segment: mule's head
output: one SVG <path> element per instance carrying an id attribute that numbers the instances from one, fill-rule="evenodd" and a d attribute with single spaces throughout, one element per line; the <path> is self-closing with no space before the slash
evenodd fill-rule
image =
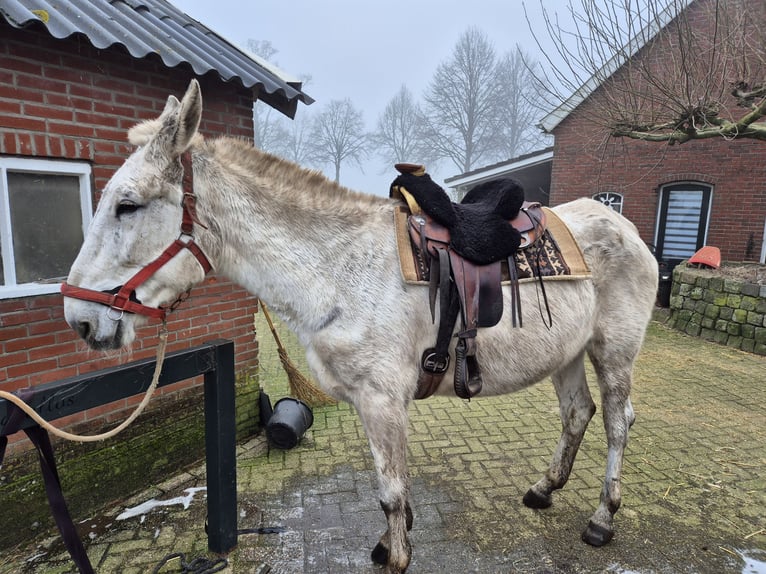
<path id="1" fill-rule="evenodd" d="M 80 251 L 69 273 L 67 285 L 95 292 L 114 292 L 127 282 L 141 269 L 154 260 L 179 237 L 182 217 L 182 185 L 183 171 L 180 158 L 190 145 L 197 132 L 201 116 L 202 102 L 198 83 L 193 79 L 182 101 L 170 96 L 159 118 L 141 123 L 129 130 L 129 141 L 139 147 L 116 172 L 106 185 Z M 134 341 L 136 324 L 146 319 L 137 314 L 117 311 L 108 305 L 66 296 L 64 300 L 65 317 L 70 326 L 94 349 L 117 349 Z M 194 255 L 183 249 L 136 288 L 130 298 L 147 307 L 155 308 L 172 301 L 203 279 L 205 274 Z"/>

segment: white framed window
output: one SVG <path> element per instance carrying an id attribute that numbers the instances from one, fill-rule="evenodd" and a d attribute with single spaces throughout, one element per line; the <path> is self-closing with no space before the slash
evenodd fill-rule
<path id="1" fill-rule="evenodd" d="M 622 214 L 623 204 L 623 195 L 615 192 L 600 192 L 592 196 L 592 199 L 600 202 L 618 213 Z"/>
<path id="2" fill-rule="evenodd" d="M 88 163 L 15 157 L 0 157 L 0 298 L 20 297 L 57 292 L 81 246 L 86 229 L 92 217 L 91 168 Z"/>

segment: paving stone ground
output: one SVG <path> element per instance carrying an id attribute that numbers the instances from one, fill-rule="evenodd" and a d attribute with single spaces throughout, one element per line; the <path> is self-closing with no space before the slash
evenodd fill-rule
<path id="1" fill-rule="evenodd" d="M 555 495 L 554 505 L 542 512 L 524 508 L 520 498 L 545 470 L 560 432 L 556 396 L 549 381 L 510 396 L 482 400 L 432 399 L 412 404 L 409 462 L 413 483 L 413 561 L 407 573 L 483 573 L 760 574 L 766 572 L 766 359 L 688 337 L 653 323 L 636 369 L 633 400 L 637 416 L 625 458 L 622 507 L 616 517 L 616 537 L 606 548 L 594 549 L 580 542 L 580 533 L 597 504 L 605 465 L 605 440 L 599 412 L 590 425 L 567 487 Z M 280 527 L 281 533 L 241 535 L 224 572 L 304 574 L 380 573 L 368 556 L 386 525 L 379 507 L 373 465 L 358 418 L 347 405 L 314 409 L 315 423 L 298 446 L 290 451 L 269 450 L 263 436 L 238 446 L 239 528 Z M 206 555 L 204 492 L 196 494 L 186 509 L 180 504 L 158 507 L 138 517 L 117 521 L 116 515 L 152 498 L 166 501 L 183 495 L 186 488 L 205 486 L 204 466 L 172 476 L 167 482 L 109 508 L 80 524 L 90 558 L 99 573 L 149 574 L 166 554 L 183 551 L 188 559 Z M 76 572 L 54 533 L 11 551 L 1 560 L 0 573 L 48 574 Z M 167 566 L 161 572 L 179 572 Z"/>

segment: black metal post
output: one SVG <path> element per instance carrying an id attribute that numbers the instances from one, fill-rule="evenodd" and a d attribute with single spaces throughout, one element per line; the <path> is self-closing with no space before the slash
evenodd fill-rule
<path id="1" fill-rule="evenodd" d="M 216 370 L 204 373 L 206 464 L 207 480 L 208 534 L 208 547 L 210 551 L 223 554 L 233 549 L 237 543 L 236 439 L 235 396 L 234 344 L 230 343 L 216 348 Z"/>

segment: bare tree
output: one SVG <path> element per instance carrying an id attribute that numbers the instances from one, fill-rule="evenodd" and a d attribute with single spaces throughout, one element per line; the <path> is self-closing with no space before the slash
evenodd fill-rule
<path id="1" fill-rule="evenodd" d="M 279 153 L 281 144 L 285 137 L 285 131 L 279 118 L 275 115 L 272 107 L 256 99 L 253 109 L 254 137 L 254 145 L 263 150 L 275 153 Z M 247 49 L 265 60 L 271 60 L 279 51 L 267 40 L 247 39 Z"/>
<path id="2" fill-rule="evenodd" d="M 464 172 L 484 163 L 511 158 L 541 145 L 546 140 L 534 126 L 543 112 L 538 107 L 538 82 L 532 71 L 536 65 L 519 52 L 506 54 L 498 59 L 491 43 L 480 29 L 469 28 L 459 39 L 448 61 L 439 65 L 426 92 L 418 126 L 421 143 L 420 152 L 428 157 L 450 160 L 457 168 Z"/>
<path id="3" fill-rule="evenodd" d="M 270 106 L 257 100 L 254 105 L 253 115 L 254 129 L 254 145 L 262 150 L 270 152 L 300 164 L 306 163 L 309 159 L 308 139 L 307 135 L 308 123 L 300 118 L 290 120 L 282 114 L 277 112 Z M 247 48 L 256 55 L 271 62 L 278 51 L 269 40 L 262 40 L 248 39 Z M 309 85 L 312 76 L 303 73 L 300 77 L 302 86 Z"/>
<path id="4" fill-rule="evenodd" d="M 378 154 L 388 166 L 396 163 L 413 161 L 432 163 L 433 158 L 427 157 L 422 148 L 420 136 L 420 112 L 418 106 L 406 85 L 402 85 L 396 95 L 391 99 L 378 119 L 376 130 L 370 137 L 371 141 L 375 146 Z"/>
<path id="5" fill-rule="evenodd" d="M 539 119 L 546 111 L 540 104 L 539 84 L 533 74 L 538 65 L 520 48 L 516 51 L 507 53 L 497 62 L 495 75 L 500 84 L 501 96 L 498 110 L 502 135 L 499 141 L 504 158 L 513 158 L 541 147 L 546 143 L 548 138 L 542 134 L 536 124 Z"/>
<path id="6" fill-rule="evenodd" d="M 469 28 L 459 39 L 448 61 L 439 65 L 424 96 L 422 135 L 424 141 L 437 157 L 448 159 L 461 171 L 468 171 L 477 163 L 495 158 L 501 131 L 497 112 L 500 95 L 494 74 L 496 58 L 494 48 L 483 32 L 476 28 Z"/>
<path id="7" fill-rule="evenodd" d="M 352 161 L 361 166 L 361 161 L 367 154 L 368 137 L 364 130 L 364 124 L 362 112 L 354 107 L 349 98 L 342 100 L 331 100 L 319 115 L 315 117 L 311 134 L 311 157 L 317 164 L 332 164 L 335 169 L 335 181 L 340 182 L 340 169 L 342 164 L 347 161 Z"/>
<path id="8" fill-rule="evenodd" d="M 570 0 L 568 8 L 572 23 L 568 30 L 561 26 L 560 19 L 543 8 L 545 33 L 534 32 L 547 62 L 544 73 L 537 77 L 545 87 L 550 108 L 562 114 L 572 111 L 587 97 L 593 97 L 597 105 L 588 106 L 591 121 L 604 127 L 614 136 L 673 143 L 713 137 L 766 139 L 766 124 L 760 121 L 766 114 L 766 4 L 761 0 L 631 0 L 605 2 L 597 0 Z M 546 49 L 540 40 L 544 34 L 552 38 L 555 49 Z"/>
<path id="9" fill-rule="evenodd" d="M 304 118 L 295 117 L 285 128 L 285 139 L 282 143 L 279 155 L 296 163 L 301 165 L 305 165 L 311 162 L 312 156 L 312 150 L 310 144 L 310 135 L 311 123 Z"/>

